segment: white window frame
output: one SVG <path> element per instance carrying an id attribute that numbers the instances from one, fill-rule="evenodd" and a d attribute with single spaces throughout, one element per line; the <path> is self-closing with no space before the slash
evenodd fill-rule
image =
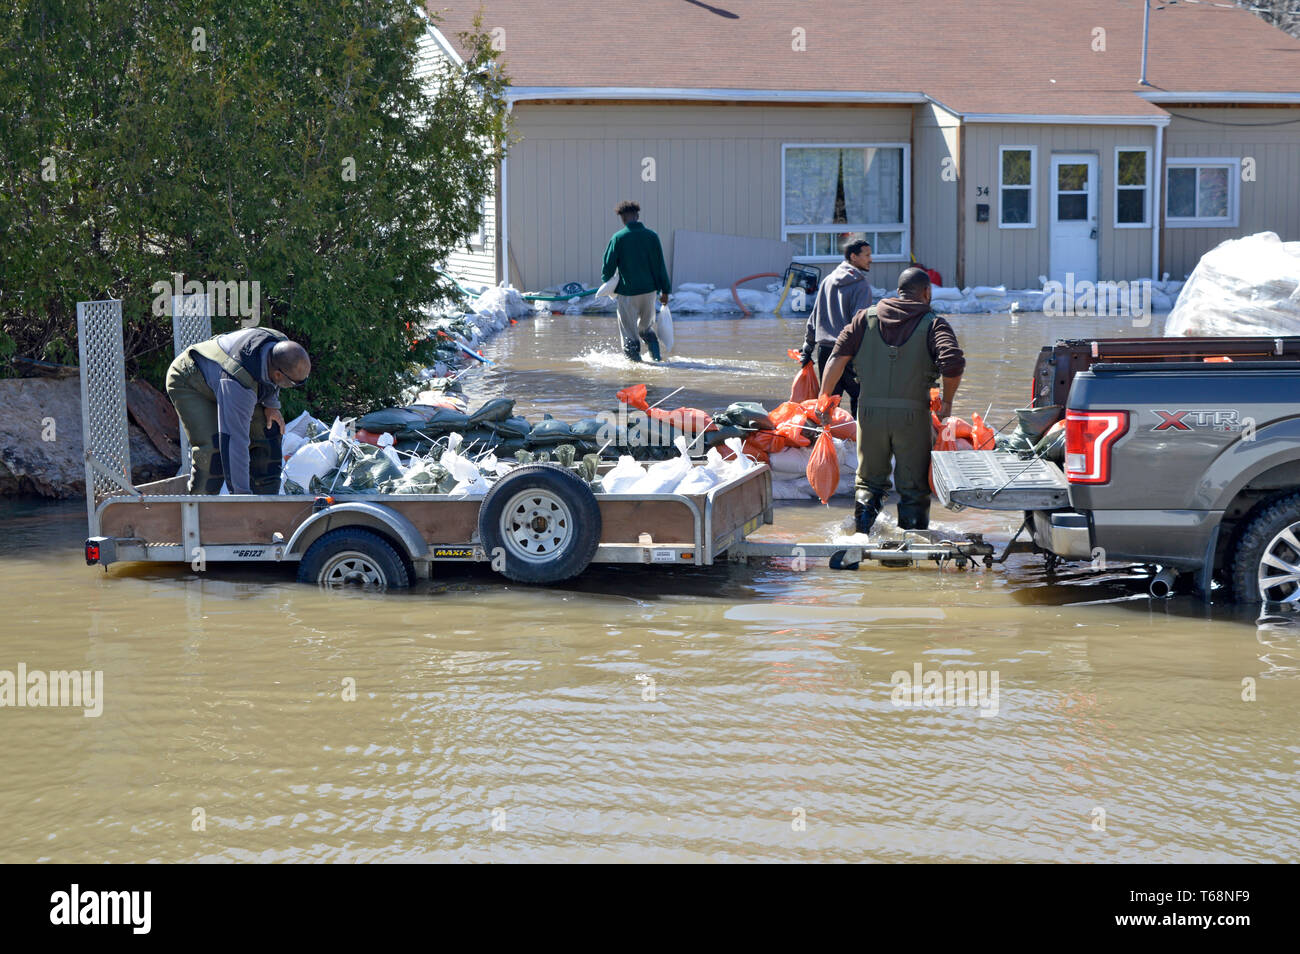
<path id="1" fill-rule="evenodd" d="M 850 232 L 902 232 L 901 252 L 890 254 L 879 254 L 872 242 L 872 260 L 880 262 L 911 262 L 911 241 L 911 144 L 904 142 L 866 142 L 848 143 L 826 142 L 782 143 L 780 188 L 781 192 L 781 241 L 790 241 L 790 236 L 830 231 L 826 226 L 787 226 L 785 195 L 787 150 L 805 148 L 850 149 L 876 148 L 880 149 L 897 148 L 902 150 L 902 222 L 896 223 L 826 223 L 835 226 L 835 231 Z M 843 261 L 842 251 L 832 255 L 793 255 L 794 262 L 814 264 Z"/>
<path id="2" fill-rule="evenodd" d="M 1152 220 L 1152 196 L 1155 188 L 1152 179 L 1152 148 L 1148 146 L 1116 146 L 1113 167 L 1114 183 L 1113 190 L 1113 228 L 1117 230 L 1126 229 L 1142 229 L 1151 228 Z M 1143 210 L 1143 221 L 1139 223 L 1121 223 L 1118 218 L 1119 204 L 1119 192 L 1124 191 L 1135 191 L 1138 187 L 1120 185 L 1119 158 L 1121 152 L 1141 152 L 1145 154 L 1145 185 L 1142 187 L 1145 191 Z"/>
<path id="3" fill-rule="evenodd" d="M 998 191 L 998 228 L 1003 229 L 1037 229 L 1037 147 L 1033 145 L 1004 145 L 999 147 L 997 170 L 999 186 Z M 1006 151 L 1028 151 L 1030 155 L 1030 182 L 1028 186 L 1029 196 L 1029 223 L 1007 223 L 1003 221 L 1003 193 L 1005 187 L 1019 191 L 1027 187 L 1018 185 L 1004 186 L 1002 179 L 1004 166 L 1003 157 Z"/>
<path id="4" fill-rule="evenodd" d="M 1239 226 L 1240 208 L 1239 195 L 1241 160 L 1236 157 L 1181 157 L 1166 159 L 1164 191 L 1164 219 L 1166 228 L 1234 228 Z M 1168 215 L 1168 205 L 1170 196 L 1169 183 L 1169 171 L 1174 168 L 1183 168 L 1226 167 L 1228 171 L 1228 216 L 1224 218 L 1177 217 Z"/>

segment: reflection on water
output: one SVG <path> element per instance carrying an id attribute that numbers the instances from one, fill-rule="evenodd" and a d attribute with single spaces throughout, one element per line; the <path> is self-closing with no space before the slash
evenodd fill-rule
<path id="1" fill-rule="evenodd" d="M 689 568 L 595 568 L 569 586 L 536 590 L 502 582 L 488 570 L 451 568 L 407 594 L 327 594 L 294 583 L 291 568 L 84 567 L 84 506 L 18 501 L 0 510 L 0 667 L 103 671 L 104 713 L 94 720 L 73 709 L 1 708 L 0 861 L 353 860 L 1293 860 L 1297 851 L 1295 719 L 1300 711 L 1300 628 L 1249 608 L 1207 607 L 1194 598 L 1150 601 L 1140 576 L 1118 569 L 1101 576 L 1020 556 L 998 569 L 794 570 L 788 560 Z M 632 366 L 615 353 L 612 318 L 553 318 L 521 323 L 486 349 L 500 366 L 466 376 L 473 397 L 515 396 L 523 413 L 574 418 L 612 408 L 616 389 L 645 380 L 652 401 L 681 386 L 669 403 L 717 409 L 737 399 L 782 400 L 796 366 L 783 353 L 800 338 L 798 321 L 678 318 L 679 351 L 668 364 Z M 1123 334 L 1119 322 L 996 316 L 953 319 L 971 360 L 956 413 L 986 410 L 1000 423 L 1025 399 L 1034 352 L 1054 337 Z M 1000 697 L 996 718 L 968 705 L 894 706 L 892 676 L 919 668 L 942 677 L 996 672 Z M 781 506 L 771 536 L 790 541 L 832 538 L 848 504 Z M 935 514 L 944 525 L 1007 539 L 1015 520 L 966 512 Z"/>

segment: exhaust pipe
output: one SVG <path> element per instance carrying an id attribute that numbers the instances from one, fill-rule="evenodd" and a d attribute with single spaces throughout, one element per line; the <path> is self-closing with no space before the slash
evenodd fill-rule
<path id="1" fill-rule="evenodd" d="M 1176 575 L 1172 570 L 1162 569 L 1153 576 L 1149 583 L 1149 594 L 1153 597 L 1161 599 L 1169 598 L 1173 593 Z"/>

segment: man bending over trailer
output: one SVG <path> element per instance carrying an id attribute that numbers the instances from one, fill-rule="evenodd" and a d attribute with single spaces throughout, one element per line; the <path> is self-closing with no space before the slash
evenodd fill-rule
<path id="1" fill-rule="evenodd" d="M 278 494 L 282 461 L 281 444 L 286 424 L 280 410 L 279 389 L 299 387 L 311 373 L 311 361 L 305 349 L 278 331 L 259 327 L 222 334 L 195 345 L 178 355 L 167 372 L 166 391 L 177 411 L 192 448 L 192 468 L 187 490 L 190 494 L 218 494 L 224 481 L 232 494 Z"/>
<path id="2" fill-rule="evenodd" d="M 859 311 L 838 338 L 821 381 L 820 394 L 831 395 L 845 369 L 852 363 L 860 385 L 857 410 L 859 467 L 855 484 L 855 529 L 868 534 L 883 506 L 883 498 L 890 488 L 891 455 L 899 493 L 898 522 L 899 529 L 927 529 L 930 503 L 929 468 L 933 439 L 928 392 L 936 376 L 944 377 L 939 419 L 947 418 L 965 366 L 965 358 L 950 323 L 930 310 L 931 284 L 927 271 L 913 266 L 900 274 L 897 297 L 882 299 L 877 306 Z"/>

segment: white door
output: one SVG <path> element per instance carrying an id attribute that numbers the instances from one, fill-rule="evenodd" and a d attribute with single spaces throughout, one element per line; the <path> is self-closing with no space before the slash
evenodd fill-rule
<path id="1" fill-rule="evenodd" d="M 1095 155 L 1059 155 L 1052 155 L 1051 170 L 1050 240 L 1050 278 L 1065 283 L 1068 272 L 1073 274 L 1075 282 L 1097 280 L 1098 244 L 1098 161 Z"/>

